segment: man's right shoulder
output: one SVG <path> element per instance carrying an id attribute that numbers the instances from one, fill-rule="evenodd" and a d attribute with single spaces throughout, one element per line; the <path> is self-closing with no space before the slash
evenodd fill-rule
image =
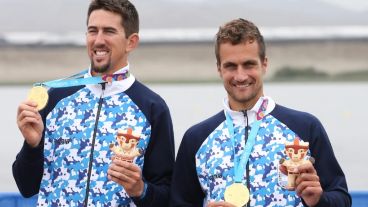
<path id="1" fill-rule="evenodd" d="M 190 127 L 185 133 L 183 137 L 181 145 L 188 145 L 196 151 L 213 131 L 222 123 L 225 119 L 224 111 L 220 111 L 220 112 L 211 117 L 204 120 Z"/>
<path id="2" fill-rule="evenodd" d="M 225 120 L 225 118 L 224 111 L 222 110 L 216 114 L 194 125 L 189 128 L 186 133 L 196 133 L 194 134 L 201 133 L 207 133 L 208 131 L 208 134 L 215 130 L 215 128 Z"/>

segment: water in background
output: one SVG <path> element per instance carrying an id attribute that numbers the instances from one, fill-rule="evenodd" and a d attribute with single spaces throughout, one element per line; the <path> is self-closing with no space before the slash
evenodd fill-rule
<path id="1" fill-rule="evenodd" d="M 367 94 L 368 88 L 368 83 L 266 83 L 265 88 L 265 95 L 270 96 L 279 104 L 312 113 L 320 119 L 328 133 L 337 158 L 345 172 L 350 190 L 368 190 L 368 179 L 363 179 L 368 173 L 368 167 L 365 160 L 368 143 L 368 136 L 365 131 L 368 115 L 368 98 Z M 170 84 L 158 85 L 150 85 L 152 89 L 161 95 L 166 101 L 170 108 L 174 124 L 176 150 L 177 149 L 185 130 L 192 125 L 218 112 L 222 107 L 222 102 L 225 92 L 221 84 L 184 84 L 180 85 Z M 11 173 L 11 165 L 22 144 L 23 140 L 16 124 L 16 112 L 18 104 L 25 99 L 30 87 L 20 86 L 1 86 L 0 93 L 2 100 L 0 110 L 1 115 L 0 123 L 2 134 L 0 138 L 0 192 L 18 191 Z"/>

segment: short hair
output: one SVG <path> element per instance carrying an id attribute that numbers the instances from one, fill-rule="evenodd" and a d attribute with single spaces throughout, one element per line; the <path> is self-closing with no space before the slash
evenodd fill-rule
<path id="1" fill-rule="evenodd" d="M 219 50 L 221 44 L 230 42 L 233 45 L 244 43 L 257 41 L 259 48 L 259 56 L 262 61 L 264 61 L 266 55 L 264 39 L 259 30 L 255 24 L 245 19 L 240 18 L 231 21 L 227 23 L 220 27 L 216 35 L 215 50 L 216 59 L 219 66 L 220 60 Z"/>
<path id="2" fill-rule="evenodd" d="M 103 10 L 109 11 L 120 15 L 122 20 L 122 22 L 121 23 L 125 31 L 126 38 L 128 38 L 131 34 L 140 32 L 139 31 L 139 18 L 138 13 L 134 5 L 128 0 L 92 0 L 89 6 L 88 10 L 87 21 L 87 25 L 90 16 L 93 11 L 102 9 Z"/>

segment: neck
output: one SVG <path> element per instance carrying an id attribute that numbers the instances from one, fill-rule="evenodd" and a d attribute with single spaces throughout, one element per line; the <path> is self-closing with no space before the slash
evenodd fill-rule
<path id="1" fill-rule="evenodd" d="M 236 111 L 246 111 L 252 109 L 258 101 L 261 96 L 263 96 L 263 94 L 261 94 L 261 95 L 254 98 L 253 99 L 246 102 L 240 103 L 234 102 L 236 103 L 232 103 L 231 99 L 229 99 L 229 106 L 231 110 Z"/>
<path id="2" fill-rule="evenodd" d="M 108 69 L 107 71 L 100 73 L 97 72 L 93 70 L 91 70 L 91 75 L 93 76 L 97 76 L 110 75 L 115 73 L 121 69 L 127 67 L 128 65 L 128 63 L 126 63 L 126 64 L 120 67 L 121 68 L 113 69 Z"/>

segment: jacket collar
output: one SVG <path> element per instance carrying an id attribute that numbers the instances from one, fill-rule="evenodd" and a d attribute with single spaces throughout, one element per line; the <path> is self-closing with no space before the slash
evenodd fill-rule
<path id="1" fill-rule="evenodd" d="M 135 78 L 131 73 L 130 76 L 127 78 L 123 80 L 119 81 L 114 81 L 110 83 L 106 83 L 104 94 L 104 97 L 106 97 L 114 95 L 125 91 L 130 88 L 135 81 Z M 102 93 L 102 87 L 99 83 L 94 85 L 86 85 L 87 88 L 94 94 L 98 97 L 100 97 Z M 129 62 L 128 65 L 120 69 L 113 74 L 119 73 L 123 73 L 130 70 L 130 66 Z M 91 72 L 91 67 L 88 72 L 89 73 L 86 73 L 84 77 L 92 77 Z"/>
<path id="2" fill-rule="evenodd" d="M 257 114 L 264 100 L 267 99 L 268 103 L 267 107 L 265 111 L 265 116 L 271 112 L 275 107 L 276 104 L 272 98 L 265 96 L 261 96 L 258 100 L 255 105 L 251 109 L 246 111 L 248 118 L 248 123 L 249 125 L 253 123 L 253 122 L 257 120 Z M 234 111 L 230 109 L 229 102 L 228 98 L 227 97 L 223 99 L 224 113 L 228 113 L 231 117 L 235 125 L 246 126 L 245 112 L 239 111 Z"/>

